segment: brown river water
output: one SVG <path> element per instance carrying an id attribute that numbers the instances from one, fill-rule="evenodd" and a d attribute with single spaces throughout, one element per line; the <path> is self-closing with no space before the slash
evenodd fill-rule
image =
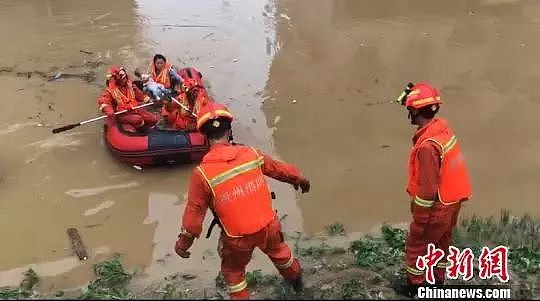
<path id="1" fill-rule="evenodd" d="M 138 170 L 118 162 L 108 153 L 102 139 L 100 121 L 54 136 L 50 129 L 97 116 L 96 100 L 103 88 L 106 67 L 119 62 L 129 68 L 146 67 L 154 53 L 163 53 L 173 64 L 199 68 L 217 101 L 226 103 L 237 117 L 234 129 L 236 140 L 259 148 L 275 157 L 298 165 L 312 182 L 312 193 L 302 196 L 286 184 L 270 181 L 277 198 L 275 205 L 281 215 L 288 214 L 283 223 L 286 232 L 320 233 L 328 223 L 341 222 L 349 232 L 369 232 L 384 222 L 398 224 L 410 221 L 405 190 L 407 157 L 414 128 L 408 123 L 406 110 L 388 101 L 395 99 L 408 81 L 429 81 L 440 88 L 444 103 L 439 115 L 447 118 L 459 136 L 470 170 L 475 195 L 465 208 L 463 214 L 491 215 L 506 207 L 514 213 L 539 215 L 538 182 L 540 175 L 539 102 L 536 92 L 540 46 L 540 3 L 535 1 L 485 0 L 461 1 L 263 0 L 154 1 L 150 0 L 82 1 L 54 0 L 1 0 L 0 5 L 0 81 L 4 98 L 0 103 L 0 228 L 0 285 L 16 284 L 22 277 L 21 272 L 32 266 L 43 279 L 41 288 L 53 290 L 83 285 L 92 275 L 92 264 L 119 252 L 128 268 L 139 268 L 150 282 L 175 272 L 196 274 L 210 285 L 219 267 L 216 251 L 217 230 L 211 239 L 196 240 L 190 260 L 180 260 L 173 251 L 192 165 Z M 82 263 L 70 251 L 66 228 L 77 227 L 91 256 Z M 39 74 L 58 75 L 95 72 L 95 81 L 70 78 L 48 81 Z M 249 268 L 274 269 L 269 262 L 258 252 Z"/>

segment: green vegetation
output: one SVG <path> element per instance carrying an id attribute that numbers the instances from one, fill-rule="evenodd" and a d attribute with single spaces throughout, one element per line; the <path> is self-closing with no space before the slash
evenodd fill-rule
<path id="1" fill-rule="evenodd" d="M 24 273 L 24 278 L 20 283 L 19 287 L 4 287 L 0 288 L 0 299 L 24 299 L 28 298 L 33 295 L 33 290 L 40 280 L 34 270 L 31 268 Z"/>
<path id="2" fill-rule="evenodd" d="M 81 299 L 96 300 L 115 299 L 132 299 L 135 297 L 126 288 L 129 282 L 132 278 L 132 275 L 126 272 L 119 260 L 119 256 L 115 255 L 113 258 L 94 266 L 94 272 L 97 278 L 89 284 L 86 290 L 80 298 Z"/>
<path id="3" fill-rule="evenodd" d="M 325 243 L 323 243 L 318 246 L 311 246 L 307 248 L 299 248 L 297 252 L 300 256 L 307 257 L 320 258 L 324 256 L 339 254 L 345 253 L 346 251 L 345 249 L 336 247 L 332 247 Z"/>
<path id="4" fill-rule="evenodd" d="M 301 259 L 305 277 L 311 284 L 302 297 L 342 299 L 375 298 L 388 298 L 397 297 L 390 287 L 391 281 L 403 276 L 404 247 L 407 231 L 387 225 L 383 225 L 379 236 L 367 235 L 351 242 L 348 250 L 323 243 L 306 247 L 300 247 L 301 233 L 295 240 L 295 252 Z M 471 247 L 477 260 L 482 246 L 486 245 L 492 247 L 499 245 L 509 246 L 509 259 L 514 298 L 533 298 L 538 285 L 537 281 L 540 270 L 540 221 L 529 216 L 515 217 L 504 211 L 499 217 L 481 218 L 474 216 L 462 220 L 454 232 L 454 245 L 460 248 Z M 110 259 L 94 266 L 95 278 L 80 295 L 78 299 L 131 299 L 143 296 L 127 288 L 134 275 L 125 271 L 117 254 Z M 197 291 L 197 287 L 178 274 L 165 277 L 158 290 L 152 290 L 147 297 L 152 299 L 211 298 L 224 298 L 227 294 L 225 281 L 220 272 L 215 280 L 215 291 Z M 290 285 L 283 281 L 280 274 L 264 275 L 260 269 L 246 272 L 246 281 L 255 298 L 289 299 L 295 296 Z M 24 273 L 24 279 L 18 287 L 10 287 L 0 288 L 0 299 L 20 299 L 41 297 L 34 291 L 39 282 L 38 275 L 31 269 Z M 328 227 L 330 233 L 343 233 L 342 227 L 335 225 Z M 54 297 L 60 298 L 64 295 L 59 291 Z"/>
<path id="5" fill-rule="evenodd" d="M 335 223 L 325 227 L 327 232 L 329 236 L 332 236 L 345 235 L 345 230 L 343 225 L 339 223 Z"/>
<path id="6" fill-rule="evenodd" d="M 389 266 L 399 265 L 403 261 L 404 253 L 404 243 L 406 235 L 406 231 L 387 225 L 383 225 L 381 229 L 382 233 L 382 237 L 375 237 L 368 235 L 358 240 L 352 242 L 350 249 L 356 256 L 357 264 L 362 267 L 367 267 L 377 269 Z"/>

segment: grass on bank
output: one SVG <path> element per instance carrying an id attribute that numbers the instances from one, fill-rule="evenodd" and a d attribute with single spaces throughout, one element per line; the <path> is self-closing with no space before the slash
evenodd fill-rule
<path id="1" fill-rule="evenodd" d="M 315 262 L 323 262 L 331 258 L 341 259 L 347 256 L 353 259 L 340 270 L 361 269 L 372 271 L 378 279 L 376 284 L 354 275 L 347 277 L 336 276 L 335 287 L 320 294 L 327 298 L 381 298 L 381 293 L 376 291 L 394 278 L 402 276 L 405 240 L 407 231 L 384 224 L 381 228 L 381 235 L 375 236 L 368 235 L 351 242 L 348 250 L 331 246 L 325 243 L 305 248 L 295 245 L 297 255 L 301 258 Z M 475 257 L 478 257 L 480 248 L 485 245 L 492 247 L 502 244 L 510 247 L 509 266 L 513 277 L 510 281 L 518 283 L 519 289 L 515 298 L 534 298 L 534 289 L 538 290 L 537 276 L 540 271 L 540 220 L 526 215 L 519 217 L 512 216 L 505 210 L 498 217 L 482 218 L 475 216 L 463 219 L 455 231 L 453 244 L 459 248 L 470 247 L 474 250 Z M 78 299 L 130 299 L 137 298 L 136 294 L 128 289 L 128 285 L 133 278 L 133 274 L 127 273 L 116 255 L 109 259 L 94 266 L 95 278 L 80 295 Z M 283 283 L 279 275 L 265 275 L 259 270 L 247 272 L 246 277 L 249 287 L 260 293 L 257 298 L 268 298 L 285 299 L 290 298 L 293 294 L 289 286 Z M 20 299 L 35 297 L 34 290 L 40 279 L 33 270 L 27 270 L 24 279 L 18 287 L 0 288 L 0 299 Z M 164 288 L 156 297 L 161 299 L 198 298 L 203 296 L 192 295 L 188 296 L 178 289 L 177 283 L 165 279 Z M 222 298 L 226 295 L 224 278 L 220 274 L 216 279 L 216 298 Z M 334 271 L 325 265 L 317 275 L 328 275 Z M 306 279 L 315 279 L 315 274 L 306 274 Z M 322 291 L 324 287 L 316 286 L 311 290 Z"/>

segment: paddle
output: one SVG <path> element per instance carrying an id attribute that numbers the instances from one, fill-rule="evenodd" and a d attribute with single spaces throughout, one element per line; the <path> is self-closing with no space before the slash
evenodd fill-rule
<path id="1" fill-rule="evenodd" d="M 107 115 L 103 115 L 98 117 L 87 120 L 74 124 L 72 124 L 53 129 L 51 133 L 55 134 L 69 130 L 70 130 L 79 126 L 96 121 L 107 118 Z M 153 102 L 149 102 L 135 107 L 132 109 L 137 109 L 152 105 L 154 104 Z M 125 113 L 129 111 L 130 110 L 123 110 L 121 111 L 115 112 L 115 115 L 117 115 Z"/>
<path id="2" fill-rule="evenodd" d="M 169 93 L 165 93 L 165 97 L 173 101 L 180 106 L 185 110 L 190 113 L 193 117 L 198 118 L 198 115 L 194 113 L 186 106 L 180 102 L 171 95 Z"/>

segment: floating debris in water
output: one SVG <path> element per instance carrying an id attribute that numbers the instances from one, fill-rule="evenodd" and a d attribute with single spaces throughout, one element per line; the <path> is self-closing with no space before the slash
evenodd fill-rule
<path id="1" fill-rule="evenodd" d="M 215 34 L 212 32 L 210 33 L 209 33 L 203 36 L 202 39 L 206 39 L 211 36 Z"/>
<path id="2" fill-rule="evenodd" d="M 294 99 L 292 101 L 293 104 L 297 103 L 297 101 L 298 100 Z"/>
<path id="3" fill-rule="evenodd" d="M 290 17 L 287 15 L 282 13 L 281 12 L 280 17 L 284 18 L 288 20 L 290 20 Z"/>
<path id="4" fill-rule="evenodd" d="M 133 165 L 133 169 L 134 168 L 140 171 L 140 170 L 144 169 L 142 167 L 137 165 Z"/>

